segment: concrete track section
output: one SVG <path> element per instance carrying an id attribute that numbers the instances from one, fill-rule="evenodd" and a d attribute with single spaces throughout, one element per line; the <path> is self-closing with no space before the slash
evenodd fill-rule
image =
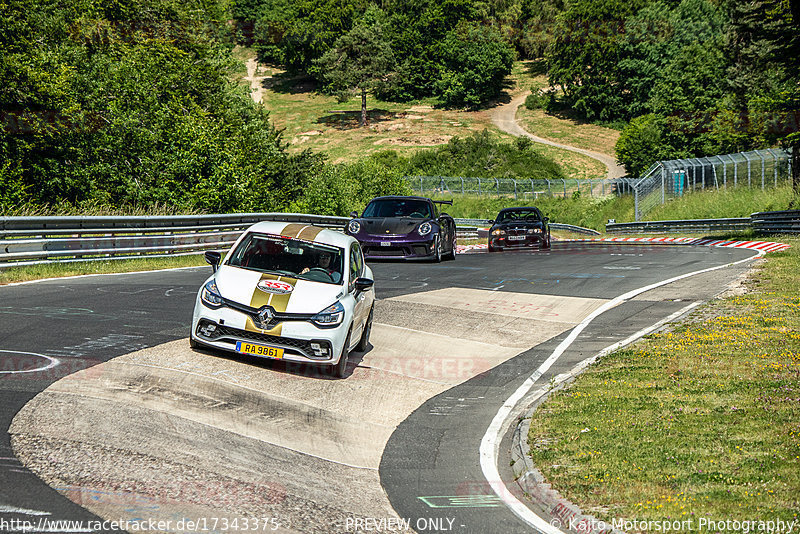
<path id="1" fill-rule="evenodd" d="M 607 300 L 603 299 L 492 291 L 470 288 L 439 288 L 412 294 L 403 293 L 377 301 L 370 349 L 354 358 L 345 380 L 328 379 L 305 367 L 192 350 L 184 339 L 127 354 L 57 381 L 27 404 L 16 416 L 10 429 L 14 452 L 26 466 L 61 493 L 98 516 L 109 519 L 163 521 L 160 531 L 185 532 L 186 521 L 206 522 L 223 519 L 228 523 L 272 519 L 280 532 L 345 532 L 360 521 L 401 521 L 382 488 L 378 472 L 385 445 L 396 428 L 420 405 L 461 383 L 488 372 L 525 350 L 569 329 Z"/>

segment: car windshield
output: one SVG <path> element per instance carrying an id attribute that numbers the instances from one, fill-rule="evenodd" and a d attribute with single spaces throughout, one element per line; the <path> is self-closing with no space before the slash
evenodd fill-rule
<path id="1" fill-rule="evenodd" d="M 530 221 L 540 221 L 541 217 L 538 211 L 534 210 L 515 210 L 511 211 L 501 212 L 498 216 L 497 221 L 525 220 Z"/>
<path id="2" fill-rule="evenodd" d="M 251 233 L 242 240 L 232 254 L 227 264 L 255 271 L 326 283 L 340 284 L 342 280 L 344 254 L 343 249 L 328 245 L 292 239 L 280 236 Z"/>
<path id="3" fill-rule="evenodd" d="M 382 199 L 378 200 L 374 200 L 368 204 L 363 213 L 363 218 L 380 217 L 401 217 L 424 218 L 432 218 L 430 205 L 427 201 L 418 199 Z"/>

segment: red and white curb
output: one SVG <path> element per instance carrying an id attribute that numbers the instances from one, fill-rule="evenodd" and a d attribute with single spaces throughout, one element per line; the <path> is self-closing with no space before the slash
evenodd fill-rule
<path id="1" fill-rule="evenodd" d="M 766 253 L 787 250 L 791 245 L 781 243 L 764 241 L 741 241 L 719 240 L 704 238 L 676 237 L 612 237 L 608 238 L 561 239 L 557 242 L 593 242 L 659 244 L 705 246 L 727 247 L 732 248 L 755 249 Z M 457 245 L 457 253 L 464 253 L 479 250 L 486 250 L 488 246 L 487 242 L 468 245 Z"/>

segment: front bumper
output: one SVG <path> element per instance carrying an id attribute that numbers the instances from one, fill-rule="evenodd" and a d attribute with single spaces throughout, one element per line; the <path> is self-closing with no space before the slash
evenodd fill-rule
<path id="1" fill-rule="evenodd" d="M 208 347 L 237 353 L 236 346 L 237 342 L 248 342 L 283 349 L 282 360 L 305 363 L 332 365 L 337 364 L 347 335 L 348 316 L 339 326 L 332 328 L 320 328 L 307 321 L 290 321 L 279 323 L 280 329 L 254 331 L 246 327 L 248 317 L 245 313 L 226 307 L 211 309 L 205 306 L 198 296 L 196 302 L 192 325 L 191 336 L 193 340 Z"/>
<path id="2" fill-rule="evenodd" d="M 490 236 L 489 243 L 492 248 L 504 249 L 542 247 L 545 243 L 544 236 L 540 234 L 525 234 L 527 235 L 519 236 Z M 517 237 L 521 237 L 523 239 L 513 239 Z"/>
<path id="3" fill-rule="evenodd" d="M 369 235 L 367 236 L 357 236 L 362 248 L 365 258 L 370 259 L 392 258 L 409 259 L 428 259 L 434 257 L 436 253 L 435 246 L 435 235 L 427 239 L 418 238 L 412 239 L 405 236 L 395 236 Z"/>

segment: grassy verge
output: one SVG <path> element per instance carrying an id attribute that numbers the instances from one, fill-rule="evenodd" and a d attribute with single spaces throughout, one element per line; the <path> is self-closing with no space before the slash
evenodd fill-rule
<path id="1" fill-rule="evenodd" d="M 535 414 L 529 435 L 533 460 L 557 490 L 587 511 L 606 521 L 623 518 L 644 520 L 695 519 L 688 531 L 699 531 L 699 518 L 796 521 L 800 504 L 800 280 L 800 238 L 782 238 L 777 240 L 793 245 L 788 251 L 770 255 L 750 282 L 751 290 L 744 295 L 712 301 L 681 323 L 604 358 L 581 375 L 567 390 L 556 393 Z"/>
<path id="2" fill-rule="evenodd" d="M 794 196 L 792 189 L 789 185 L 776 188 L 768 188 L 763 191 L 758 188 L 749 189 L 743 187 L 717 191 L 709 190 L 685 195 L 680 198 L 666 203 L 656 208 L 646 216 L 648 220 L 696 219 L 717 218 L 747 217 L 758 211 L 774 211 L 787 209 Z M 684 216 L 685 213 L 691 213 L 691 216 Z"/>
<path id="3" fill-rule="evenodd" d="M 68 262 L 36 265 L 23 267 L 16 267 L 0 270 L 0 285 L 42 279 L 83 275 L 133 272 L 206 265 L 202 254 L 181 256 L 156 258 L 147 258 L 124 260 L 105 260 L 78 262 Z"/>
<path id="4" fill-rule="evenodd" d="M 541 109 L 530 110 L 523 106 L 519 106 L 517 114 L 517 120 L 524 129 L 533 134 L 560 143 L 613 156 L 615 152 L 614 148 L 620 132 L 611 128 L 583 122 L 571 118 L 566 114 L 553 115 Z"/>

